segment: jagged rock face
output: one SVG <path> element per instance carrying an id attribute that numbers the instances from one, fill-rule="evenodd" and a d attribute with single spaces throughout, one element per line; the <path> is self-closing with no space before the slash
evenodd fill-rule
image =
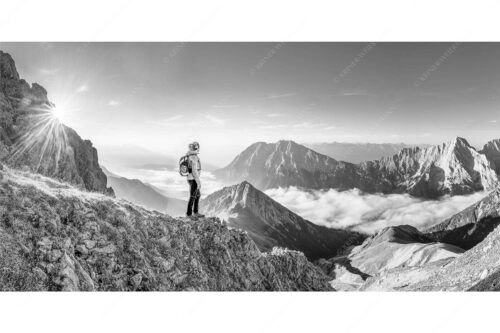
<path id="1" fill-rule="evenodd" d="M 448 219 L 426 230 L 428 236 L 437 241 L 453 244 L 465 249 L 469 249 L 476 245 L 485 239 L 487 235 L 495 229 L 500 223 L 500 190 L 497 189 L 480 201 Z"/>
<path id="2" fill-rule="evenodd" d="M 404 225 L 400 226 L 384 228 L 375 235 L 365 240 L 363 244 L 355 247 L 346 255 L 320 261 L 317 263 L 327 274 L 333 278 L 332 283 L 333 287 L 340 290 L 354 290 L 362 288 L 368 279 L 382 274 L 386 271 L 403 267 L 418 268 L 439 261 L 458 257 L 464 250 L 456 246 L 448 244 L 434 242 L 412 226 Z"/>
<path id="3" fill-rule="evenodd" d="M 423 149 L 417 147 L 404 149 L 394 156 L 361 163 L 357 165 L 338 161 L 315 152 L 291 141 L 281 141 L 275 144 L 257 143 L 249 147 L 228 166 L 215 172 L 216 176 L 229 183 L 247 180 L 253 183 L 258 189 L 266 189 L 276 187 L 298 186 L 315 189 L 322 188 L 331 188 L 341 190 L 356 188 L 369 193 L 408 193 L 417 197 L 434 198 L 447 194 L 452 195 L 466 194 L 496 188 L 499 184 L 499 179 L 496 173 L 494 164 L 488 160 L 487 156 L 476 151 L 465 139 L 457 138 L 447 143 Z"/>
<path id="4" fill-rule="evenodd" d="M 301 253 L 293 251 L 274 249 L 269 253 L 261 253 L 253 241 L 242 231 L 229 229 L 216 219 L 204 219 L 196 221 L 174 219 L 164 214 L 145 210 L 126 202 L 111 198 L 102 194 L 82 191 L 70 185 L 43 176 L 4 167 L 0 175 L 0 290 L 85 290 L 90 291 L 127 290 L 249 290 L 332 290 L 328 283 L 328 278 Z"/>
<path id="5" fill-rule="evenodd" d="M 331 257 L 351 246 L 358 244 L 366 237 L 358 233 L 345 230 L 328 228 L 316 225 L 300 217 L 255 188 L 248 181 L 237 185 L 225 188 L 210 195 L 201 201 L 201 210 L 206 214 L 219 217 L 227 222 L 229 226 L 247 231 L 249 235 L 263 251 L 267 251 L 276 246 L 283 247 L 303 252 L 311 260 Z"/>
<path id="6" fill-rule="evenodd" d="M 369 174 L 374 175 L 377 179 L 375 188 L 386 182 L 387 186 L 396 185 L 395 188 L 419 197 L 435 198 L 445 194 L 455 195 L 471 193 L 482 190 L 491 189 L 498 185 L 499 180 L 491 164 L 484 155 L 479 153 L 463 138 L 457 138 L 452 141 L 424 149 L 416 148 L 403 149 L 400 153 L 390 158 L 384 158 L 377 161 L 363 163 L 359 166 Z"/>
<path id="7" fill-rule="evenodd" d="M 315 143 L 305 144 L 303 145 L 317 152 L 328 156 L 337 160 L 344 161 L 351 163 L 359 163 L 369 161 L 377 160 L 383 157 L 390 157 L 399 153 L 402 149 L 414 147 L 416 145 L 410 145 L 402 143 L 386 143 L 382 144 L 368 143 L 357 143 L 335 142 L 329 143 Z M 420 147 L 428 147 L 425 145 L 420 145 Z"/>
<path id="8" fill-rule="evenodd" d="M 355 165 L 349 163 L 339 162 L 327 156 L 319 154 L 292 141 L 280 141 L 274 144 L 269 144 L 260 142 L 252 145 L 239 155 L 226 167 L 213 172 L 217 177 L 230 183 L 248 181 L 261 190 L 277 187 L 296 186 L 318 189 L 323 188 L 330 188 L 349 189 L 355 187 L 357 177 Z"/>
<path id="9" fill-rule="evenodd" d="M 10 79 L 19 80 L 19 75 L 15 66 L 15 65 L 14 61 L 10 55 L 0 51 L 0 79 Z"/>
<path id="10" fill-rule="evenodd" d="M 112 194 L 112 190 L 106 188 L 107 182 L 106 177 L 100 168 L 98 162 L 97 152 L 90 141 L 81 139 L 79 135 L 72 129 L 51 119 L 49 110 L 55 106 L 47 99 L 47 91 L 41 86 L 35 83 L 30 86 L 27 82 L 19 78 L 14 61 L 10 55 L 0 51 L 0 161 L 16 167 L 26 167 L 33 171 L 74 183 L 89 190 L 104 192 Z"/>
<path id="11" fill-rule="evenodd" d="M 497 174 L 500 174 L 500 139 L 496 139 L 491 141 L 484 145 L 483 149 L 479 152 L 485 155 L 490 162 L 494 164 Z"/>

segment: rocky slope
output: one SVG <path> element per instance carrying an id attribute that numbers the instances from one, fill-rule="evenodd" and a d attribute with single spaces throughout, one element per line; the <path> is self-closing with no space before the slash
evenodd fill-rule
<path id="1" fill-rule="evenodd" d="M 408 193 L 417 197 L 436 198 L 446 194 L 453 195 L 472 193 L 478 191 L 495 189 L 499 184 L 499 180 L 494 162 L 490 161 L 486 155 L 475 150 L 465 139 L 455 138 L 449 142 L 426 148 L 405 148 L 395 155 L 378 160 L 354 164 L 335 160 L 291 141 L 280 141 L 274 144 L 269 144 L 260 142 L 252 145 L 239 155 L 226 167 L 213 172 L 220 179 L 228 183 L 235 183 L 247 180 L 262 190 L 277 187 L 296 186 L 315 189 L 331 188 L 341 190 L 356 188 L 369 193 Z"/>
<path id="2" fill-rule="evenodd" d="M 107 180 L 105 175 L 99 167 L 97 152 L 90 141 L 82 139 L 74 130 L 60 123 L 53 115 L 54 104 L 47 99 L 47 91 L 37 83 L 30 85 L 24 80 L 19 77 L 14 61 L 10 55 L 0 51 L 0 160 L 12 166 L 28 168 L 30 170 L 67 181 L 93 191 L 112 193 L 112 190 L 107 188 Z"/>
<path id="3" fill-rule="evenodd" d="M 331 142 L 329 143 L 304 143 L 303 145 L 321 154 L 323 154 L 335 159 L 357 164 L 358 163 L 375 160 L 385 157 L 390 157 L 399 153 L 402 149 L 414 147 L 417 145 L 411 145 L 402 143 L 385 143 L 381 144 L 369 143 L 357 143 L 335 142 Z M 427 145 L 418 145 L 420 147 L 427 147 Z"/>
<path id="4" fill-rule="evenodd" d="M 484 145 L 483 149 L 479 152 L 485 155 L 487 159 L 495 165 L 495 169 L 498 175 L 499 173 L 500 175 L 500 139 L 496 139 L 496 140 L 489 141 L 488 143 Z"/>
<path id="5" fill-rule="evenodd" d="M 350 246 L 358 244 L 366 237 L 358 233 L 339 229 L 332 229 L 316 225 L 300 217 L 255 188 L 248 182 L 225 188 L 210 195 L 201 202 L 201 211 L 208 215 L 220 217 L 232 227 L 245 230 L 262 251 L 268 251 L 276 246 L 283 247 L 303 252 L 311 261 L 320 258 L 329 258 Z"/>
<path id="6" fill-rule="evenodd" d="M 4 167 L 0 166 L 0 282 L 0 290 L 84 290 L 88 291 L 125 290 L 331 290 L 326 276 L 301 253 L 277 248 L 268 253 L 262 253 L 244 231 L 231 230 L 215 219 L 208 218 L 197 221 L 181 220 L 156 212 L 146 210 L 129 203 L 97 193 L 84 191 L 65 183 L 39 175 Z"/>
<path id="7" fill-rule="evenodd" d="M 375 277 L 369 278 L 361 290 L 388 290 L 431 291 L 454 291 L 477 290 L 497 290 L 500 273 L 500 260 L 498 254 L 500 250 L 500 228 L 497 227 L 481 242 L 474 247 L 455 258 L 442 260 L 417 268 L 411 267 L 409 268 L 405 267 L 386 271 Z"/>
<path id="8" fill-rule="evenodd" d="M 137 179 L 130 179 L 116 175 L 111 173 L 103 167 L 101 167 L 107 177 L 108 185 L 112 187 L 117 198 L 124 199 L 129 201 L 135 204 L 140 205 L 148 209 L 155 210 L 174 216 L 181 216 L 185 214 L 187 202 L 182 200 L 167 197 L 160 193 L 151 186 L 142 182 Z"/>
<path id="9" fill-rule="evenodd" d="M 500 223 L 500 189 L 496 189 L 483 199 L 477 203 L 467 208 L 461 212 L 438 224 L 426 230 L 428 236 L 437 241 L 453 244 L 465 249 L 469 249 L 476 245 L 485 239 L 487 235 L 495 229 Z"/>
<path id="10" fill-rule="evenodd" d="M 366 240 L 362 245 L 355 247 L 345 255 L 332 258 L 328 260 L 320 260 L 317 264 L 333 279 L 331 283 L 334 288 L 341 290 L 355 290 L 363 287 L 368 278 L 380 275 L 389 270 L 404 267 L 418 268 L 439 261 L 459 256 L 464 250 L 456 246 L 434 242 L 412 226 L 404 225 L 403 226 L 391 227 L 386 228 Z"/>

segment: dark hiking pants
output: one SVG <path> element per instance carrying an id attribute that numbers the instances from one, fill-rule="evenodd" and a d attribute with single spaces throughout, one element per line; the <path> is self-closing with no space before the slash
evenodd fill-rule
<path id="1" fill-rule="evenodd" d="M 188 202 L 187 213 L 188 216 L 191 216 L 193 213 L 196 214 L 198 213 L 198 208 L 200 197 L 200 192 L 198 188 L 198 186 L 195 180 L 188 180 L 188 181 L 190 188 L 190 197 Z"/>

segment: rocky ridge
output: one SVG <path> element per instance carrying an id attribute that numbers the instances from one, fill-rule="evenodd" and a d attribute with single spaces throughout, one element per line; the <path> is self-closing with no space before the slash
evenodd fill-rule
<path id="1" fill-rule="evenodd" d="M 470 249 L 485 239 L 487 235 L 495 229 L 500 223 L 500 189 L 496 189 L 480 201 L 446 220 L 426 230 L 425 231 L 427 236 L 437 241 L 456 245 L 465 249 Z"/>
<path id="2" fill-rule="evenodd" d="M 300 252 L 275 248 L 267 253 L 262 253 L 246 233 L 236 229 L 230 230 L 216 219 L 208 218 L 195 221 L 176 219 L 160 213 L 146 210 L 129 203 L 102 194 L 84 191 L 69 184 L 26 171 L 4 167 L 0 165 L 0 289 L 5 290 L 64 290 L 68 291 L 153 290 L 332 290 L 328 283 L 328 278 Z"/>
<path id="3" fill-rule="evenodd" d="M 403 149 L 418 146 L 422 148 L 428 145 L 413 145 L 401 143 L 384 143 L 380 144 L 372 143 L 359 143 L 337 142 L 332 142 L 326 143 L 303 143 L 303 145 L 317 152 L 328 156 L 337 160 L 343 161 L 356 164 L 379 159 L 383 157 L 390 157 L 398 153 Z"/>

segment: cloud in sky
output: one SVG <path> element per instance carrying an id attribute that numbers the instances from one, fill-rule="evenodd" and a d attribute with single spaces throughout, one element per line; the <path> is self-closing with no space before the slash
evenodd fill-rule
<path id="1" fill-rule="evenodd" d="M 118 106 L 122 103 L 116 100 L 110 100 L 108 103 L 109 106 L 114 107 Z"/>
<path id="2" fill-rule="evenodd" d="M 465 196 L 444 197 L 440 200 L 423 200 L 412 197 L 406 194 L 394 194 L 390 195 L 376 194 L 364 194 L 357 190 L 352 190 L 341 192 L 335 190 L 321 191 L 309 191 L 292 187 L 288 188 L 271 189 L 264 192 L 272 198 L 306 219 L 314 223 L 330 227 L 341 228 L 349 227 L 359 231 L 373 233 L 385 227 L 398 225 L 409 224 L 421 229 L 425 228 L 442 221 L 483 198 L 486 194 L 482 192 Z"/>
<path id="3" fill-rule="evenodd" d="M 183 115 L 175 115 L 164 119 L 162 119 L 162 122 L 170 122 L 181 119 L 182 117 L 183 119 Z"/>
<path id="4" fill-rule="evenodd" d="M 266 115 L 268 116 L 267 117 L 275 118 L 276 117 L 281 117 L 285 115 L 282 113 L 270 113 Z"/>
<path id="5" fill-rule="evenodd" d="M 293 125 L 294 128 L 314 128 L 320 126 L 321 126 L 321 124 L 309 122 L 305 121 L 307 122 L 303 122 L 299 123 Z"/>
<path id="6" fill-rule="evenodd" d="M 81 93 L 85 92 L 89 90 L 89 86 L 86 84 L 84 84 L 80 86 L 77 89 L 77 93 Z"/>
<path id="7" fill-rule="evenodd" d="M 343 91 L 338 95 L 341 96 L 360 96 L 375 97 L 375 94 L 369 93 L 366 91 L 362 89 L 355 89 L 353 90 L 349 90 Z"/>
<path id="8" fill-rule="evenodd" d="M 226 120 L 212 115 L 210 114 L 204 114 L 204 117 L 211 123 L 217 125 L 224 125 L 226 122 Z"/>
<path id="9" fill-rule="evenodd" d="M 217 104 L 212 106 L 214 107 L 212 108 L 219 108 L 223 109 L 230 108 L 235 108 L 239 106 L 240 105 L 232 104 Z"/>
<path id="10" fill-rule="evenodd" d="M 289 97 L 297 95 L 297 93 L 284 93 L 282 94 L 271 94 L 267 95 L 267 98 L 270 99 L 275 99 Z"/>
<path id="11" fill-rule="evenodd" d="M 274 129 L 285 128 L 289 126 L 285 124 L 278 124 L 276 125 L 267 125 L 259 126 L 260 129 Z"/>
<path id="12" fill-rule="evenodd" d="M 45 76 L 53 76 L 60 72 L 61 68 L 40 68 L 39 70 L 40 74 L 44 75 Z"/>

